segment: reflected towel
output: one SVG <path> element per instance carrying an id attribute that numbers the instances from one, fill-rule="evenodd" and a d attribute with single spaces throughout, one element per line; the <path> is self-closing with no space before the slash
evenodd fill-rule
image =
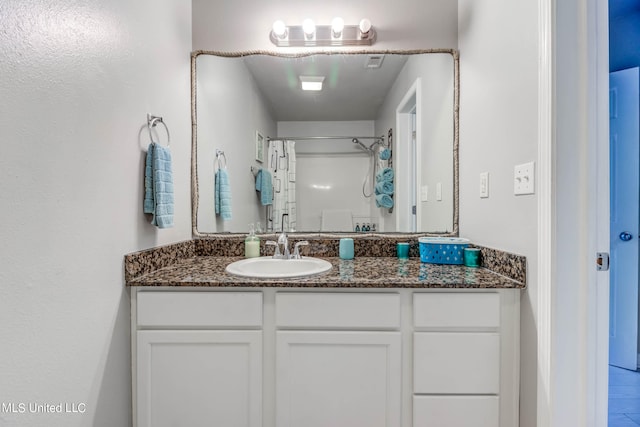
<path id="1" fill-rule="evenodd" d="M 272 205 L 273 201 L 273 186 L 271 174 L 270 172 L 264 169 L 260 169 L 256 176 L 256 180 L 255 187 L 258 192 L 260 192 L 260 201 L 263 206 Z"/>
<path id="2" fill-rule="evenodd" d="M 384 194 L 391 195 L 394 193 L 394 185 L 392 181 L 386 181 L 382 180 L 384 181 L 378 182 L 375 186 L 375 191 L 376 195 Z"/>
<path id="3" fill-rule="evenodd" d="M 394 202 L 392 197 L 386 194 L 375 195 L 376 201 L 376 207 L 381 208 L 391 208 L 394 206 Z"/>
<path id="4" fill-rule="evenodd" d="M 215 210 L 216 214 L 221 216 L 224 221 L 231 220 L 232 216 L 231 203 L 231 192 L 228 173 L 226 169 L 219 169 L 215 175 Z"/>
<path id="5" fill-rule="evenodd" d="M 391 150 L 387 148 L 383 148 L 385 149 L 380 150 L 379 155 L 379 159 L 384 160 L 389 160 L 391 156 Z"/>
<path id="6" fill-rule="evenodd" d="M 386 167 L 377 172 L 376 175 L 376 182 L 389 181 L 393 181 L 394 177 L 394 172 L 392 168 Z"/>
<path id="7" fill-rule="evenodd" d="M 171 153 L 168 148 L 159 145 L 155 143 L 150 143 L 147 153 L 145 167 L 145 192 L 143 209 L 144 213 L 149 213 L 153 215 L 151 223 L 159 228 L 168 228 L 173 226 L 174 203 Z"/>

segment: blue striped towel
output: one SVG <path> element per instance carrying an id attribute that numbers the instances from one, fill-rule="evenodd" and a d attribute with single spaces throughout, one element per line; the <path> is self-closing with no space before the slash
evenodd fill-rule
<path id="1" fill-rule="evenodd" d="M 273 201 L 273 188 L 272 177 L 270 172 L 264 169 L 260 169 L 256 176 L 256 181 L 255 185 L 256 191 L 260 191 L 260 201 L 263 206 L 272 205 Z"/>
<path id="2" fill-rule="evenodd" d="M 221 216 L 224 221 L 231 220 L 232 216 L 231 201 L 231 191 L 228 173 L 226 168 L 219 168 L 215 175 L 215 213 Z"/>
<path id="3" fill-rule="evenodd" d="M 172 171 L 172 163 L 171 154 L 168 148 L 159 145 L 155 143 L 151 143 L 148 148 L 145 166 L 145 192 L 143 209 L 144 213 L 148 213 L 153 214 L 151 224 L 161 228 L 169 228 L 173 226 L 174 203 L 174 194 Z"/>

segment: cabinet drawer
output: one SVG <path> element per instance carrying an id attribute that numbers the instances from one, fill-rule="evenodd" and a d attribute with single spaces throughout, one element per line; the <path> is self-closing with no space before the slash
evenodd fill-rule
<path id="1" fill-rule="evenodd" d="M 499 398 L 495 396 L 414 396 L 413 403 L 413 426 L 458 427 L 495 427 L 499 425 Z"/>
<path id="2" fill-rule="evenodd" d="M 421 394 L 498 394 L 499 390 L 500 362 L 500 338 L 498 334 L 492 333 L 450 333 L 424 332 L 414 334 L 414 393 Z"/>
<path id="3" fill-rule="evenodd" d="M 496 293 L 415 293 L 414 298 L 414 327 L 485 327 L 498 328 L 500 323 L 500 295 Z"/>
<path id="4" fill-rule="evenodd" d="M 240 328 L 254 328 L 262 326 L 262 293 L 258 292 L 158 292 L 151 291 L 137 293 L 137 325 L 143 327 L 167 327 L 171 328 L 194 327 L 225 328 L 233 327 Z"/>
<path id="5" fill-rule="evenodd" d="M 344 328 L 357 329 L 397 329 L 400 325 L 400 295 L 393 293 L 278 293 L 276 297 L 276 325 L 280 328 L 317 328 L 340 329 Z"/>

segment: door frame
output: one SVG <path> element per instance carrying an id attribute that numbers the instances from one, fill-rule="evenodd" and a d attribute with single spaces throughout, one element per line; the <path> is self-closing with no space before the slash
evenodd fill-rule
<path id="1" fill-rule="evenodd" d="M 421 162 L 417 160 L 422 158 L 421 144 L 416 143 L 416 156 L 414 160 L 410 143 L 413 125 L 412 112 L 415 117 L 416 142 L 420 141 L 422 123 L 421 125 L 422 79 L 418 77 L 405 94 L 396 109 L 396 126 L 398 134 L 396 138 L 396 151 L 398 155 L 396 170 L 411 170 L 409 164 L 413 161 L 416 177 L 422 177 Z M 413 190 L 416 201 L 416 210 L 415 219 L 416 229 L 411 231 L 421 230 L 421 205 L 418 201 L 419 185 L 412 186 L 408 176 L 396 173 L 397 184 L 395 188 L 397 199 L 395 203 L 396 217 L 396 230 L 411 229 L 406 226 L 411 225 L 413 221 L 411 209 L 411 196 L 409 192 Z"/>
<path id="2" fill-rule="evenodd" d="M 607 427 L 609 281 L 607 272 L 596 272 L 596 252 L 609 252 L 609 244 L 608 37 L 608 3 L 595 0 L 538 0 L 539 41 L 538 119 L 538 209 L 537 320 L 538 340 L 537 427 L 579 425 L 591 427 Z M 565 86 L 566 77 L 570 75 L 574 84 Z"/>

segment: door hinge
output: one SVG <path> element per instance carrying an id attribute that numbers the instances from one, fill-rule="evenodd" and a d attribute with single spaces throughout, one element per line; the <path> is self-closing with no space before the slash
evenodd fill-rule
<path id="1" fill-rule="evenodd" d="M 596 261 L 597 267 L 597 271 L 608 271 L 609 269 L 609 253 L 605 252 L 598 252 L 597 255 Z"/>
<path id="2" fill-rule="evenodd" d="M 413 206 L 412 207 L 412 214 L 415 215 L 416 215 L 417 209 L 416 205 L 415 205 Z"/>

